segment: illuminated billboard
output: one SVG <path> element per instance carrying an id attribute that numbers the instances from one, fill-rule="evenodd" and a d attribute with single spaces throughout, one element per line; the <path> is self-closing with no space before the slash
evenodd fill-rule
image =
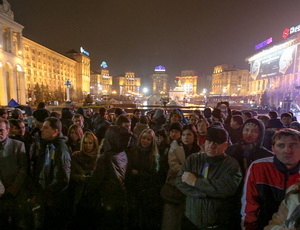
<path id="1" fill-rule="evenodd" d="M 251 80 L 259 80 L 265 78 L 284 75 L 292 73 L 294 68 L 296 50 L 296 46 L 291 46 L 289 47 L 279 51 L 277 51 L 269 55 L 251 62 L 250 71 L 251 76 Z"/>

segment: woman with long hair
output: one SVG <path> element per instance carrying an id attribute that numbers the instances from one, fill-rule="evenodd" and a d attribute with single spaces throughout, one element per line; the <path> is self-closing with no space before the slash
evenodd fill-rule
<path id="1" fill-rule="evenodd" d="M 154 131 L 151 129 L 144 129 L 140 135 L 136 147 L 131 150 L 128 155 L 128 165 L 126 182 L 129 198 L 129 224 L 130 229 L 159 229 L 160 216 L 159 213 L 159 184 L 158 180 L 159 160 L 159 153 L 157 147 L 155 135 Z"/>
<path id="2" fill-rule="evenodd" d="M 175 181 L 177 174 L 183 166 L 186 159 L 189 156 L 193 153 L 196 153 L 200 151 L 200 147 L 197 143 L 197 132 L 195 127 L 191 124 L 184 126 L 182 130 L 182 135 L 180 140 L 174 140 L 171 145 L 169 150 L 168 157 L 169 168 L 166 183 L 168 186 L 168 190 L 172 190 L 170 192 L 163 194 L 161 191 L 161 194 L 165 202 L 164 206 L 162 224 L 162 229 L 165 230 L 181 230 L 181 222 L 183 214 L 185 201 L 184 196 L 179 194 L 180 192 L 175 185 Z M 180 195 L 173 197 L 175 196 L 170 197 L 169 194 L 173 194 L 175 193 Z"/>
<path id="3" fill-rule="evenodd" d="M 68 147 L 70 153 L 72 156 L 72 153 L 76 151 L 80 151 L 80 146 L 81 140 L 83 136 L 83 131 L 79 124 L 74 124 L 69 127 L 67 135 L 68 139 L 68 141 L 66 143 Z"/>
<path id="4" fill-rule="evenodd" d="M 82 197 L 85 192 L 90 177 L 95 166 L 98 155 L 98 141 L 96 136 L 91 132 L 85 132 L 81 140 L 80 151 L 77 151 L 72 154 L 71 171 L 71 183 L 70 187 L 74 186 L 73 187 L 74 194 L 73 207 L 73 213 L 75 213 L 78 204 Z"/>

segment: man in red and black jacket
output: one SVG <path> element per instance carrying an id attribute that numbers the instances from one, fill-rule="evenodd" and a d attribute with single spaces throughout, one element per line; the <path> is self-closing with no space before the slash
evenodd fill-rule
<path id="1" fill-rule="evenodd" d="M 279 131 L 273 136 L 272 143 L 272 150 L 276 156 L 274 157 L 262 158 L 252 163 L 249 168 L 245 177 L 245 183 L 243 192 L 241 213 L 243 225 L 244 225 L 246 230 L 250 230 L 255 229 L 259 230 L 264 228 L 271 219 L 273 214 L 277 211 L 281 201 L 284 200 L 286 189 L 290 186 L 298 182 L 300 178 L 300 132 L 289 129 L 284 129 Z"/>

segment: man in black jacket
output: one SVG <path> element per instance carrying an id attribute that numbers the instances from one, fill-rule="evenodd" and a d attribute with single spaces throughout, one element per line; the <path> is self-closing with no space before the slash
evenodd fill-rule
<path id="1" fill-rule="evenodd" d="M 67 221 L 67 210 L 68 202 L 66 190 L 69 182 L 71 166 L 70 154 L 64 140 L 61 136 L 62 125 L 59 119 L 52 117 L 45 120 L 41 129 L 42 144 L 38 158 L 37 173 L 35 177 L 37 183 L 40 191 L 40 198 L 44 206 L 45 212 L 45 216 L 43 229 L 64 229 Z"/>
<path id="2" fill-rule="evenodd" d="M 242 178 L 242 175 L 237 161 L 225 154 L 225 150 L 228 144 L 228 133 L 223 129 L 215 127 L 210 127 L 208 131 L 205 144 L 205 153 L 195 153 L 187 158 L 184 165 L 177 175 L 176 182 L 176 186 L 186 195 L 185 218 L 183 222 L 183 229 L 219 229 L 225 230 L 238 229 L 239 225 L 239 216 L 238 210 L 234 210 L 234 203 L 240 198 L 235 195 Z"/>

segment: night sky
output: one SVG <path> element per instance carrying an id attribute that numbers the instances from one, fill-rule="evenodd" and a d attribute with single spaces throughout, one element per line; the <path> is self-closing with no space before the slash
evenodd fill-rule
<path id="1" fill-rule="evenodd" d="M 24 36 L 60 53 L 64 54 L 71 49 L 78 50 L 82 46 L 90 53 L 92 70 L 96 70 L 102 61 L 107 61 L 111 76 L 122 74 L 126 71 L 134 71 L 137 77 L 148 78 L 154 71 L 154 67 L 158 65 L 165 66 L 170 76 L 179 76 L 181 70 L 192 69 L 197 71 L 199 75 L 204 74 L 212 74 L 214 65 L 226 63 L 234 64 L 239 69 L 249 68 L 244 59 L 255 53 L 254 46 L 272 36 L 274 42 L 282 41 L 282 31 L 287 27 L 295 26 L 300 24 L 300 0 L 104 0 L 8 0 L 15 15 L 15 20 L 25 26 L 23 32 Z"/>

